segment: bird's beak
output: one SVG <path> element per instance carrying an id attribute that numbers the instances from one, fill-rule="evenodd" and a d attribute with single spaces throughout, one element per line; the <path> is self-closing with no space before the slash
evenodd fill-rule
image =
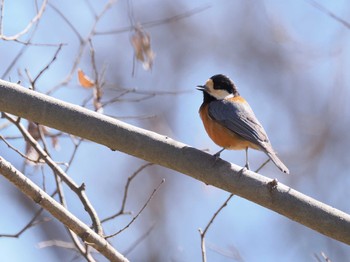
<path id="1" fill-rule="evenodd" d="M 206 89 L 206 87 L 201 85 L 198 85 L 196 89 L 200 91 L 205 91 Z"/>

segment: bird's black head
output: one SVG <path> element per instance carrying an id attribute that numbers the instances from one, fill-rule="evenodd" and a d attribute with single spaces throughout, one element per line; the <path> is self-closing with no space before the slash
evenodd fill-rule
<path id="1" fill-rule="evenodd" d="M 203 91 L 204 95 L 204 99 L 207 103 L 208 102 L 212 100 L 221 100 L 226 98 L 230 96 L 239 96 L 239 94 L 234 84 L 231 79 L 230 80 L 227 76 L 220 74 L 218 74 L 213 76 L 206 81 L 205 85 L 201 86 L 198 86 L 197 90 Z"/>
<path id="2" fill-rule="evenodd" d="M 233 94 L 238 93 L 236 88 L 234 84 L 231 79 L 226 76 L 222 74 L 219 74 L 215 75 L 210 78 L 213 82 L 213 85 L 214 89 L 219 90 L 226 90 L 228 93 Z"/>

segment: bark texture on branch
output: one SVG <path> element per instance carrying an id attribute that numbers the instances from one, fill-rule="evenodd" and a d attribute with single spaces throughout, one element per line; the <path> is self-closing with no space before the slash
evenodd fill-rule
<path id="1" fill-rule="evenodd" d="M 30 120 L 95 142 L 106 146 L 114 150 L 118 150 L 153 163 L 164 166 L 190 176 L 204 182 L 240 196 L 270 209 L 325 235 L 350 245 L 350 215 L 331 207 L 290 188 L 280 183 L 274 188 L 269 185 L 270 179 L 250 171 L 240 174 L 241 167 L 222 160 L 215 161 L 211 155 L 169 138 L 150 131 L 139 128 L 75 105 L 70 104 L 59 100 L 24 88 L 19 85 L 0 80 L 0 111 L 7 112 Z"/>

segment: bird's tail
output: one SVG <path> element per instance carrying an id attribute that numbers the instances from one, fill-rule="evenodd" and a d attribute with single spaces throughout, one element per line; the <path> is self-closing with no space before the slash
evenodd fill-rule
<path id="1" fill-rule="evenodd" d="M 265 153 L 266 153 L 273 162 L 283 173 L 290 174 L 289 170 L 277 156 L 275 152 L 273 151 L 272 146 L 270 150 L 270 148 L 264 148 Z"/>

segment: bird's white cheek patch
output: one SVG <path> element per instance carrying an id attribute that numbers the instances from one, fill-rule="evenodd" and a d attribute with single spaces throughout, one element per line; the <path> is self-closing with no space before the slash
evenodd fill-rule
<path id="1" fill-rule="evenodd" d="M 230 98 L 230 96 L 234 96 L 233 95 L 229 93 L 225 90 L 220 90 L 222 89 L 218 90 L 214 89 L 212 90 L 211 90 L 210 94 L 216 98 L 216 99 L 221 100 L 225 99 L 226 98 Z"/>
<path id="2" fill-rule="evenodd" d="M 233 94 L 231 94 L 227 91 L 222 89 L 214 89 L 214 84 L 212 79 L 208 79 L 205 84 L 205 91 L 211 95 L 212 96 L 219 100 L 226 99 L 233 97 Z"/>

